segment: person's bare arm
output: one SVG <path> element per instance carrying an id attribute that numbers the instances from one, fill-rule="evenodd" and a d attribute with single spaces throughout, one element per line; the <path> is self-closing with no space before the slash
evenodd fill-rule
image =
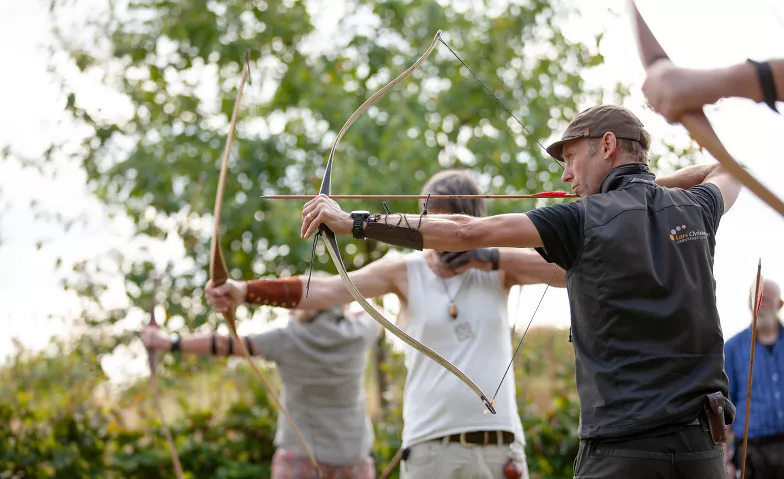
<path id="1" fill-rule="evenodd" d="M 423 248 L 445 251 L 463 251 L 473 249 L 493 247 L 519 247 L 526 248 L 543 246 L 540 235 L 533 223 L 527 215 L 518 213 L 479 217 L 464 215 L 393 215 L 392 224 L 408 224 L 419 229 L 423 240 Z M 341 210 L 337 203 L 326 195 L 319 195 L 307 203 L 303 210 L 303 223 L 301 234 L 303 238 L 308 238 L 317 231 L 320 224 L 326 224 L 336 235 L 350 235 L 353 221 L 349 214 Z"/>
<path id="2" fill-rule="evenodd" d="M 512 248 L 500 248 L 499 270 L 505 272 L 504 282 L 507 288 L 516 285 L 545 284 L 549 282 L 552 287 L 566 287 L 566 279 L 564 270 L 557 266 L 544 260 L 541 255 L 532 249 Z"/>
<path id="3" fill-rule="evenodd" d="M 465 215 L 428 215 L 422 218 L 422 222 L 419 229 L 423 239 L 423 248 L 428 249 L 433 249 L 445 251 L 459 251 L 490 247 L 509 247 L 524 248 L 543 247 L 538 231 L 528 216 L 521 213 L 512 213 L 485 217 L 476 217 Z M 418 225 L 420 215 L 403 215 L 405 218 L 401 224 L 405 224 L 406 219 L 411 225 Z M 396 220 L 398 215 L 392 215 Z"/>
<path id="4" fill-rule="evenodd" d="M 711 72 L 715 75 L 714 79 L 715 87 L 719 98 L 741 97 L 759 102 L 763 102 L 763 94 L 758 74 L 754 66 L 747 62 L 743 62 L 729 67 L 717 69 Z M 777 94 L 777 100 L 784 100 L 784 58 L 768 60 Z"/>
<path id="5" fill-rule="evenodd" d="M 401 257 L 383 257 L 358 270 L 349 273 L 349 277 L 362 295 L 366 298 L 374 298 L 390 293 L 400 295 L 399 282 L 400 277 L 406 274 L 405 260 Z M 312 277 L 308 297 L 305 296 L 305 285 L 308 276 L 300 276 L 303 286 L 303 293 L 298 308 L 303 309 L 325 309 L 354 301 L 339 275 L 327 277 Z"/>
<path id="6" fill-rule="evenodd" d="M 711 183 L 718 187 L 722 195 L 724 206 L 724 213 L 728 212 L 734 204 L 738 197 L 742 188 L 742 184 L 731 174 L 722 167 L 720 166 L 706 176 L 704 183 Z"/>
<path id="7" fill-rule="evenodd" d="M 695 165 L 682 168 L 668 175 L 661 176 L 657 177 L 655 181 L 657 185 L 668 188 L 675 188 L 688 189 L 704 182 L 708 175 L 713 172 L 719 167 L 718 163 L 707 165 Z"/>
<path id="8" fill-rule="evenodd" d="M 192 335 L 181 335 L 179 351 L 184 354 L 190 354 L 202 356 L 213 356 L 212 349 L 212 340 L 213 334 L 190 334 Z M 171 351 L 173 343 L 170 337 L 159 328 L 155 326 L 148 326 L 142 330 L 141 337 L 142 341 L 146 347 L 153 349 L 167 351 Z M 216 356 L 228 356 L 229 350 L 230 339 L 229 335 L 223 335 L 215 333 Z M 243 356 L 241 348 L 232 337 L 231 340 L 232 346 L 232 355 L 237 356 Z M 253 355 L 257 354 L 251 342 L 250 347 L 249 354 Z M 240 336 L 247 348 L 248 342 L 244 336 Z"/>
<path id="9" fill-rule="evenodd" d="M 701 110 L 704 105 L 712 104 L 723 98 L 737 97 L 750 99 L 757 102 L 763 102 L 763 90 L 755 67 L 747 62 L 739 63 L 728 67 L 711 69 L 690 69 L 678 67 L 667 60 L 659 60 L 647 69 L 647 76 L 642 89 L 650 106 L 671 122 L 678 122 L 683 114 Z M 777 93 L 777 100 L 784 100 L 784 59 L 771 59 L 769 63 Z"/>
<path id="10" fill-rule="evenodd" d="M 325 309 L 346 304 L 354 300 L 338 275 L 328 276 L 315 275 L 311 277 L 309 291 L 305 288 L 309 277 L 303 276 L 278 280 L 255 280 L 251 282 L 230 280 L 219 286 L 214 286 L 209 282 L 205 288 L 205 294 L 210 305 L 215 311 L 222 313 L 232 310 L 245 301 L 255 304 L 314 310 Z M 358 270 L 349 273 L 349 277 L 364 297 L 369 298 L 380 296 L 388 293 L 401 294 L 401 278 L 405 279 L 406 267 L 404 259 L 384 257 Z M 288 290 L 285 300 L 280 300 L 280 290 Z M 297 280 L 296 288 L 290 283 Z M 282 287 L 283 282 L 288 282 L 288 286 Z"/>

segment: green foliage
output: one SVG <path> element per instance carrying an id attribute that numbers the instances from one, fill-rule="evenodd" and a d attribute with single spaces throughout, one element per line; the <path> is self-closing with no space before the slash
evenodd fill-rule
<path id="1" fill-rule="evenodd" d="M 602 93 L 585 88 L 583 72 L 603 62 L 596 43 L 573 43 L 561 30 L 571 13 L 560 0 L 492 2 L 348 1 L 331 37 L 317 38 L 316 7 L 304 1 L 164 0 L 125 0 L 91 8 L 88 16 L 55 31 L 60 42 L 52 49 L 52 72 L 62 87 L 62 103 L 75 136 L 69 141 L 46 146 L 40 158 L 22 160 L 24 165 L 44 170 L 55 166 L 54 159 L 71 158 L 84 171 L 89 189 L 112 215 L 129 218 L 134 230 L 127 248 L 104 257 L 57 264 L 66 277 L 62 286 L 77 295 L 84 309 L 78 323 L 91 331 L 72 344 L 56 343 L 46 354 L 19 353 L 0 373 L 0 479 L 22 477 L 170 478 L 170 458 L 145 384 L 109 386 L 101 368 L 102 356 L 136 339 L 130 331 L 117 334 L 115 324 L 148 309 L 155 294 L 166 312 L 163 326 L 184 331 L 218 327 L 203 299 L 218 169 L 246 48 L 251 50 L 251 78 L 242 104 L 230 164 L 221 231 L 230 276 L 235 279 L 305 273 L 312 246 L 299 237 L 301 203 L 261 201 L 260 194 L 316 193 L 329 151 L 339 129 L 362 102 L 414 62 L 441 29 L 445 40 L 525 125 L 521 128 L 442 44 L 411 77 L 375 104 L 344 136 L 335 156 L 334 193 L 417 193 L 432 174 L 448 166 L 471 169 L 485 193 L 510 194 L 569 188 L 559 181 L 561 171 L 538 144 L 557 134 L 582 106 L 603 101 Z M 247 369 L 205 359 L 166 357 L 160 371 L 173 433 L 190 478 L 266 477 L 269 473 L 275 411 Z M 520 405 L 529 439 L 528 450 L 531 472 L 542 477 L 569 477 L 577 418 L 572 351 L 563 333 L 538 335 L 531 331 L 516 368 Z M 390 406 L 375 412 L 379 471 L 399 448 L 402 364 L 395 354 L 379 368 L 393 378 L 385 396 Z M 386 245 L 340 241 L 347 268 L 356 269 L 386 254 Z M 184 258 L 164 266 L 149 251 L 170 236 L 181 242 Z M 489 214 L 527 210 L 544 201 L 488 202 Z M 107 292 L 118 276 L 128 304 L 107 306 Z M 394 211 L 417 211 L 417 204 L 392 201 L 388 206 Z M 52 18 L 75 1 L 50 0 Z M 316 268 L 332 270 L 330 261 L 319 246 Z M 380 210 L 380 205 L 346 201 L 342 207 Z M 163 280 L 159 292 L 153 292 L 152 271 Z M 611 101 L 621 102 L 627 92 L 620 86 Z M 1 144 L 4 160 L 16 155 Z M 62 224 L 66 231 L 76 220 L 65 218 Z M 238 320 L 248 318 L 248 310 L 239 309 Z"/>
<path id="2" fill-rule="evenodd" d="M 94 324 L 115 322 L 127 316 L 129 307 L 108 312 L 103 302 L 108 269 L 123 275 L 130 307 L 146 307 L 150 269 L 163 269 L 145 248 L 173 233 L 181 238 L 186 258 L 165 271 L 178 279 L 163 285 L 169 316 L 181 318 L 189 331 L 211 321 L 201 298 L 209 252 L 210 223 L 220 161 L 246 48 L 251 50 L 251 80 L 244 93 L 231 159 L 222 217 L 223 248 L 232 279 L 303 274 L 308 268 L 312 245 L 299 237 L 301 202 L 259 200 L 264 193 L 314 193 L 318 189 L 328 153 L 338 130 L 363 101 L 414 62 L 442 29 L 444 39 L 525 125 L 525 132 L 442 43 L 412 76 L 382 98 L 346 132 L 336 153 L 332 184 L 334 193 L 418 193 L 429 176 L 446 167 L 470 168 L 487 193 L 520 193 L 569 188 L 560 182 L 561 169 L 538 144 L 560 130 L 584 103 L 601 102 L 599 92 L 585 90 L 582 71 L 602 63 L 597 45 L 569 42 L 560 29 L 573 12 L 559 0 L 476 2 L 464 8 L 431 1 L 392 2 L 348 1 L 331 37 L 321 39 L 315 25 L 321 14 L 305 1 L 261 2 L 166 0 L 127 0 L 60 28 L 51 70 L 62 85 L 64 110 L 84 135 L 65 145 L 51 145 L 41 164 L 66 154 L 84 169 L 89 190 L 114 213 L 130 218 L 140 251 L 120 251 L 105 259 L 87 261 L 65 280 L 65 287 L 78 293 L 91 308 Z M 388 246 L 376 244 L 369 251 L 342 240 L 342 254 L 350 270 L 383 256 Z M 534 208 L 536 200 L 488 203 L 490 214 Z M 116 103 L 117 109 L 91 99 L 95 77 Z M 391 201 L 388 206 L 395 211 L 417 211 L 414 202 Z M 346 201 L 343 208 L 382 209 L 379 203 Z M 333 267 L 321 245 L 316 267 L 330 271 Z M 54 0 L 52 14 L 69 7 Z"/>
<path id="3" fill-rule="evenodd" d="M 9 364 L 0 369 L 0 478 L 86 477 L 91 478 L 157 478 L 172 477 L 171 461 L 160 421 L 153 408 L 151 390 L 146 380 L 117 389 L 108 385 L 97 355 L 83 353 L 91 348 L 66 348 L 62 343 L 54 342 L 52 352 L 33 354 L 21 348 Z M 236 367 L 227 367 L 227 361 L 212 358 L 195 377 L 171 377 L 171 371 L 158 368 L 165 412 L 187 476 L 191 478 L 269 478 L 277 413 L 264 390 L 243 361 Z M 525 355 L 515 365 L 520 411 L 526 433 L 528 464 L 533 478 L 569 478 L 577 446 L 576 431 L 579 408 L 574 398 L 573 381 L 556 373 L 573 369 L 573 354 L 553 354 L 547 348 L 553 346 L 565 352 L 570 349 L 561 330 L 533 329 L 526 338 Z M 375 440 L 374 451 L 379 472 L 387 465 L 401 445 L 402 417 L 400 398 L 405 370 L 401 354 L 395 351 L 383 367 L 392 378 L 390 408 L 374 411 Z M 542 384 L 542 378 L 549 378 L 550 386 L 522 387 L 521 384 Z M 547 361 L 533 361 L 549 355 Z"/>

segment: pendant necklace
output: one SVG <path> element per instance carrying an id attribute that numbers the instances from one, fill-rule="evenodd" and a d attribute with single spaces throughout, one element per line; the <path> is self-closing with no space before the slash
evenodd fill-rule
<path id="1" fill-rule="evenodd" d="M 458 316 L 458 309 L 456 305 L 454 300 L 457 296 L 462 288 L 466 278 L 462 278 L 460 285 L 457 291 L 454 296 L 450 295 L 448 287 L 446 281 L 446 279 L 442 277 L 442 283 L 443 281 L 445 291 L 450 301 L 448 308 L 448 312 L 452 319 L 456 320 Z"/>

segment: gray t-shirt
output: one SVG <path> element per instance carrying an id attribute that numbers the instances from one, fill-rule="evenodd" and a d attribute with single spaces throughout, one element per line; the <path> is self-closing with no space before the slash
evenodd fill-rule
<path id="1" fill-rule="evenodd" d="M 340 308 L 320 313 L 310 324 L 291 319 L 286 327 L 249 336 L 258 355 L 277 364 L 282 382 L 281 401 L 320 463 L 335 465 L 352 465 L 369 456 L 374 439 L 372 424 L 366 409 L 363 383 L 368 351 L 379 337 L 381 326 L 370 317 L 345 318 Z M 305 451 L 283 413 L 278 415 L 275 443 L 278 447 L 299 452 L 304 455 Z"/>

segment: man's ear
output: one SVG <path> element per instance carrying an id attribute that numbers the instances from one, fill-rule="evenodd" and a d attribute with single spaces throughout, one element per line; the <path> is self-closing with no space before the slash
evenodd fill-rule
<path id="1" fill-rule="evenodd" d="M 607 132 L 602 136 L 601 141 L 601 146 L 604 158 L 607 159 L 613 155 L 617 149 L 617 139 L 615 135 L 611 132 Z"/>

